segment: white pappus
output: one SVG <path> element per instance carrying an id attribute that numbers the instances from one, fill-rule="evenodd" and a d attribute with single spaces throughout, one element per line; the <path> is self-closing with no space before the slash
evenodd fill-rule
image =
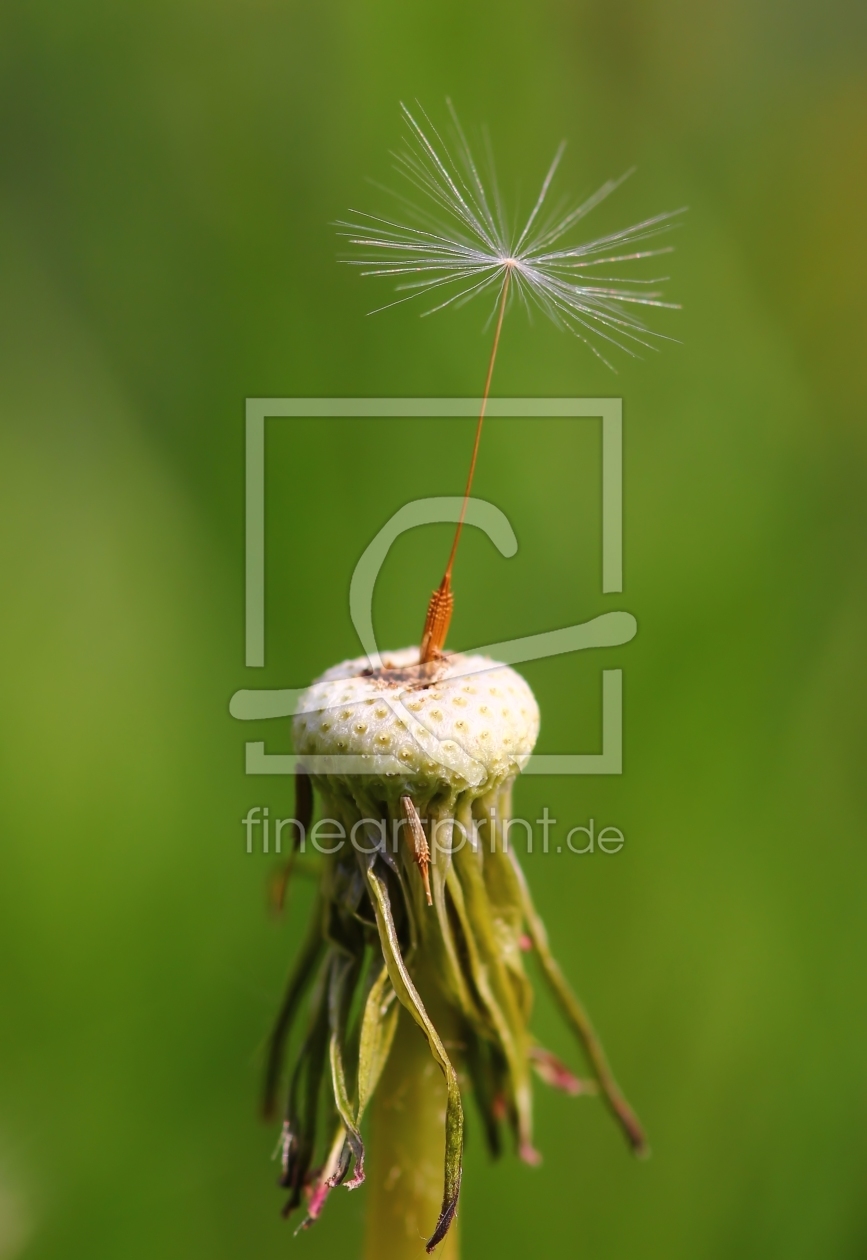
<path id="1" fill-rule="evenodd" d="M 485 136 L 487 186 L 451 102 L 447 101 L 455 139 L 451 151 L 423 110 L 424 129 L 405 105 L 401 106 L 407 130 L 404 146 L 393 154 L 398 172 L 425 197 L 426 205 L 386 188 L 403 208 L 405 220 L 356 211 L 336 225 L 354 249 L 344 261 L 361 268 L 364 275 L 394 278 L 400 296 L 377 311 L 415 298 L 436 295 L 438 300 L 422 313 L 427 315 L 493 291 L 498 302 L 515 294 L 529 312 L 535 306 L 557 325 L 571 330 L 609 365 L 603 351 L 608 343 L 634 356 L 638 347 L 654 348 L 653 339 L 670 339 L 646 326 L 634 307 L 679 308 L 663 300 L 659 287 L 668 277 L 641 278 L 597 273 L 597 268 L 615 268 L 671 252 L 671 245 L 644 245 L 675 227 L 683 209 L 655 215 L 629 227 L 575 244 L 566 243 L 576 227 L 631 174 L 607 182 L 579 206 L 549 205 L 552 187 L 565 147 L 565 141 L 557 149 L 530 214 L 520 231 L 509 229 Z"/>

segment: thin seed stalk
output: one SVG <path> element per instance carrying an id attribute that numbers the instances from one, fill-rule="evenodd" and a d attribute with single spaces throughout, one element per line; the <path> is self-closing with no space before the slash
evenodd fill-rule
<path id="1" fill-rule="evenodd" d="M 436 659 L 444 647 L 452 615 L 454 599 L 451 587 L 451 576 L 465 518 L 466 510 L 474 477 L 483 424 L 486 412 L 510 287 L 512 269 L 510 263 L 505 269 L 497 311 L 495 328 L 467 480 L 461 509 L 444 575 L 440 586 L 433 592 L 428 606 L 420 651 L 420 663 L 426 664 Z"/>

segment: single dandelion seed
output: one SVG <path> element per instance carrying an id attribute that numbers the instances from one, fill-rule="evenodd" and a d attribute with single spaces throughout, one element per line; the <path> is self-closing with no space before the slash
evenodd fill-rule
<path id="1" fill-rule="evenodd" d="M 505 314 L 513 297 L 577 334 L 598 354 L 611 345 L 632 354 L 656 339 L 632 308 L 664 305 L 655 280 L 641 281 L 595 272 L 667 253 L 669 247 L 644 246 L 674 225 L 669 213 L 582 244 L 567 244 L 571 231 L 621 182 L 611 181 L 574 210 L 548 204 L 564 146 L 559 148 L 521 231 L 509 232 L 493 172 L 485 184 L 453 109 L 454 156 L 425 117 L 425 130 L 404 107 L 409 142 L 396 156 L 397 167 L 426 199 L 426 207 L 403 197 L 404 221 L 357 214 L 343 226 L 365 274 L 396 278 L 403 300 L 435 297 L 424 313 L 493 295 L 494 333 L 463 503 L 442 582 L 431 597 L 420 645 L 385 654 L 375 669 L 366 656 L 331 668 L 302 695 L 293 719 L 298 834 L 307 835 L 317 796 L 325 818 L 337 821 L 350 839 L 325 855 L 316 907 L 269 1043 L 264 1111 L 275 1112 L 292 1028 L 307 996 L 307 1027 L 292 1059 L 280 1148 L 286 1215 L 307 1201 L 303 1229 L 317 1220 L 334 1186 L 358 1187 L 366 1178 L 362 1121 L 376 1095 L 379 1171 L 369 1219 L 367 1256 L 391 1260 L 417 1254 L 419 1236 L 437 1212 L 427 1251 L 444 1241 L 455 1218 L 462 1176 L 463 1092 L 475 1094 L 490 1152 L 500 1154 L 502 1127 L 511 1130 L 516 1151 L 528 1164 L 540 1161 L 532 1140 L 532 1073 L 571 1096 L 600 1093 L 638 1155 L 647 1151 L 643 1130 L 615 1082 L 591 1023 L 555 961 L 510 839 L 513 784 L 534 748 L 541 718 L 533 693 L 523 678 L 500 661 L 444 651 L 453 604 L 451 581 Z M 593 1078 L 585 1081 L 535 1041 L 530 1027 L 533 993 L 524 960 L 535 964 L 581 1044 Z M 427 1067 L 432 1058 L 445 1080 L 445 1099 L 435 1092 Z M 435 1173 L 445 1148 L 442 1184 Z"/>
<path id="2" fill-rule="evenodd" d="M 402 104 L 407 131 L 404 147 L 394 154 L 396 169 L 422 197 L 421 202 L 386 188 L 404 212 L 399 219 L 357 211 L 337 225 L 354 250 L 344 261 L 361 269 L 363 275 L 391 278 L 402 296 L 376 309 L 380 311 L 417 298 L 436 298 L 422 313 L 428 315 L 494 292 L 498 338 L 503 310 L 514 297 L 529 311 L 536 308 L 560 327 L 568 328 L 610 367 L 606 354 L 613 347 L 633 356 L 666 336 L 648 327 L 633 307 L 678 308 L 676 304 L 664 301 L 659 287 L 668 276 L 646 278 L 600 274 L 599 268 L 617 268 L 670 253 L 671 245 L 645 245 L 673 229 L 684 209 L 659 214 L 631 226 L 584 242 L 569 243 L 578 225 L 623 183 L 630 173 L 602 185 L 590 198 L 568 210 L 549 203 L 566 142 L 558 147 L 528 218 L 519 232 L 508 229 L 491 160 L 487 187 L 452 105 L 448 102 L 455 139 L 450 150 L 425 114 L 426 131 Z"/>
<path id="3" fill-rule="evenodd" d="M 645 243 L 673 230 L 683 209 L 659 214 L 624 229 L 579 243 L 568 243 L 578 225 L 630 175 L 606 182 L 589 199 L 569 209 L 549 202 L 566 143 L 559 145 L 528 217 L 519 233 L 508 230 L 492 159 L 488 158 L 488 189 L 451 101 L 447 101 L 454 137 L 451 151 L 422 110 L 426 131 L 405 105 L 401 105 L 406 131 L 404 147 L 393 154 L 397 170 L 422 197 L 421 202 L 387 189 L 405 212 L 402 220 L 358 212 L 336 224 L 355 252 L 346 262 L 362 269 L 362 275 L 396 279 L 396 290 L 406 295 L 376 309 L 381 311 L 415 298 L 436 295 L 436 302 L 422 313 L 427 315 L 495 292 L 494 332 L 464 499 L 469 497 L 505 313 L 516 294 L 529 315 L 536 307 L 556 325 L 577 335 L 608 367 L 613 367 L 606 355 L 611 347 L 635 357 L 641 348 L 654 350 L 657 339 L 671 339 L 647 327 L 633 307 L 680 308 L 663 300 L 659 287 L 668 277 L 645 278 L 602 275 L 595 269 L 622 266 L 671 253 L 671 245 L 645 247 Z M 454 604 L 450 579 L 465 517 L 461 514 L 442 582 L 430 599 L 421 647 L 423 662 L 434 660 L 445 644 Z"/>

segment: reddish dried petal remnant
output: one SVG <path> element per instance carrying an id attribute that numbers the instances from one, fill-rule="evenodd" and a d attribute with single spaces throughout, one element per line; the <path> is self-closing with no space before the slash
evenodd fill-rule
<path id="1" fill-rule="evenodd" d="M 580 1079 L 553 1053 L 541 1047 L 532 1047 L 530 1054 L 536 1072 L 545 1083 L 572 1096 L 584 1094 L 594 1094 L 598 1091 L 595 1082 Z"/>

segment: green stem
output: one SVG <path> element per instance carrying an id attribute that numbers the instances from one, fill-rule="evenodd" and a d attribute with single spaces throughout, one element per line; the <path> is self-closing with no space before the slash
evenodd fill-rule
<path id="1" fill-rule="evenodd" d="M 426 1242 L 441 1210 L 447 1091 L 443 1075 L 433 1058 L 423 1032 L 405 1009 L 401 1009 L 394 1044 L 372 1103 L 372 1139 L 365 1191 L 367 1198 L 365 1260 L 424 1260 Z M 444 1006 L 439 1006 L 431 986 L 423 986 L 423 1001 L 440 1029 L 445 1032 L 450 1021 Z M 457 1219 L 434 1254 L 438 1260 L 459 1260 Z"/>

